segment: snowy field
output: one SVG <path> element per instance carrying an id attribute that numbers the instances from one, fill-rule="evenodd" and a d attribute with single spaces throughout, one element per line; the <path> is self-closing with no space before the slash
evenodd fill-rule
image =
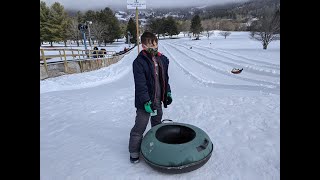
<path id="1" fill-rule="evenodd" d="M 203 37 L 198 41 L 194 41 L 187 37 L 178 39 L 167 39 L 159 41 L 159 50 L 170 59 L 169 71 L 170 83 L 174 102 L 164 110 L 163 119 L 171 119 L 177 122 L 192 124 L 204 130 L 210 137 L 214 146 L 212 156 L 206 164 L 197 170 L 183 174 L 168 175 L 155 171 L 142 160 L 137 164 L 130 164 L 128 148 L 129 134 L 135 119 L 134 94 L 134 85 L 132 69 L 132 63 L 137 55 L 136 47 L 119 62 L 108 67 L 86 73 L 67 75 L 40 81 L 40 164 L 40 174 L 41 180 L 107 180 L 112 179 L 151 180 L 185 180 L 280 180 L 280 41 L 271 42 L 267 50 L 263 50 L 260 42 L 250 39 L 248 32 L 234 32 L 225 39 L 216 33 L 211 38 Z M 242 74 L 231 74 L 232 68 L 243 68 Z M 151 128 L 149 123 L 146 132 Z"/>

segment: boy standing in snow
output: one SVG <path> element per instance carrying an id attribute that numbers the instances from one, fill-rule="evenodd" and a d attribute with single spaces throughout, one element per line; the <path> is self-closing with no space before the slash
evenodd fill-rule
<path id="1" fill-rule="evenodd" d="M 169 80 L 168 71 L 169 61 L 167 57 L 158 52 L 158 39 L 154 34 L 149 32 L 145 32 L 141 37 L 142 49 L 133 63 L 133 69 L 135 88 L 135 101 L 136 113 L 135 124 L 131 130 L 130 135 L 129 143 L 130 161 L 133 163 L 139 163 L 140 148 L 144 132 L 148 124 L 151 115 L 151 125 L 152 127 L 161 123 L 162 115 L 162 102 L 165 108 L 172 103 L 172 99 L 170 86 L 168 82 Z"/>

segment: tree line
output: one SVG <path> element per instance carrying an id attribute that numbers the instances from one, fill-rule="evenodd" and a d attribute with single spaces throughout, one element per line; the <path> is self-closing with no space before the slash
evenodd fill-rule
<path id="1" fill-rule="evenodd" d="M 115 16 L 113 12 L 110 8 L 106 7 L 105 9 L 98 11 L 94 11 L 90 10 L 83 13 L 79 11 L 76 16 L 69 16 L 64 9 L 64 8 L 60 3 L 56 2 L 49 7 L 48 7 L 44 1 L 40 1 L 40 47 L 43 42 L 50 42 L 51 46 L 53 42 L 59 42 L 63 41 L 66 47 L 67 40 L 75 41 L 79 47 L 79 40 L 82 43 L 83 36 L 78 28 L 78 24 L 86 24 L 90 30 L 91 40 L 88 36 L 88 30 L 86 31 L 86 35 L 90 44 L 95 43 L 101 46 L 102 43 L 106 44 L 114 42 L 117 39 L 122 38 L 125 33 L 126 24 L 121 24 Z M 89 23 L 91 20 L 92 24 Z"/>
<path id="2" fill-rule="evenodd" d="M 98 11 L 89 10 L 84 13 L 78 11 L 75 16 L 69 16 L 66 12 L 61 4 L 57 2 L 48 7 L 45 2 L 40 1 L 40 47 L 43 42 L 50 42 L 51 46 L 53 42 L 64 42 L 65 46 L 68 40 L 75 41 L 79 47 L 79 41 L 83 44 L 83 38 L 78 26 L 80 24 L 85 24 L 90 27 L 86 32 L 86 35 L 89 43 L 98 44 L 98 46 L 105 45 L 125 36 L 126 38 L 126 42 L 128 42 L 128 35 L 130 35 L 130 43 L 136 43 L 137 36 L 136 31 L 136 24 L 131 17 L 128 24 L 120 23 L 111 9 L 107 7 L 105 9 Z M 147 25 L 142 31 L 147 30 L 156 34 L 158 37 L 163 36 L 163 37 L 177 35 L 182 31 L 185 35 L 191 33 L 199 39 L 199 35 L 204 32 L 206 33 L 208 38 L 212 34 L 211 30 L 221 30 L 220 35 L 224 36 L 225 38 L 231 34 L 229 31 L 235 31 L 240 30 L 247 31 L 251 31 L 251 37 L 262 42 L 263 49 L 267 49 L 268 44 L 273 40 L 279 38 L 280 30 L 280 6 L 276 9 L 272 8 L 267 8 L 257 15 L 257 19 L 248 26 L 241 22 L 230 19 L 223 19 L 215 17 L 210 19 L 204 19 L 197 14 L 190 20 L 175 19 L 171 16 L 160 18 L 149 18 Z M 92 36 L 88 37 L 88 30 Z M 240 15 L 238 18 L 241 19 Z"/>
<path id="3" fill-rule="evenodd" d="M 158 19 L 151 19 L 148 24 L 148 27 L 150 31 L 158 35 L 158 39 L 160 35 L 167 35 L 171 36 L 180 33 L 178 32 L 188 33 L 188 37 L 190 32 L 199 39 L 199 35 L 203 32 L 205 32 L 208 38 L 209 38 L 212 33 L 212 30 L 221 30 L 220 35 L 225 37 L 225 38 L 231 34 L 230 30 L 231 31 L 243 30 L 244 31 L 250 31 L 250 37 L 261 42 L 264 50 L 266 49 L 270 42 L 274 40 L 280 39 L 280 7 L 275 8 L 266 8 L 258 14 L 256 19 L 249 25 L 243 23 L 243 27 L 236 23 L 231 19 L 224 19 L 216 18 L 201 20 L 201 18 L 198 14 L 193 17 L 191 21 L 187 20 L 179 20 L 177 21 L 170 17 L 166 18 Z"/>

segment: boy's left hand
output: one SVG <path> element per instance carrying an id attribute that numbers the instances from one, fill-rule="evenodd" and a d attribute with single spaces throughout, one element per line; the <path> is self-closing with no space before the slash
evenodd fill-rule
<path id="1" fill-rule="evenodd" d="M 167 105 L 170 105 L 172 102 L 172 97 L 171 92 L 168 92 L 167 95 Z"/>

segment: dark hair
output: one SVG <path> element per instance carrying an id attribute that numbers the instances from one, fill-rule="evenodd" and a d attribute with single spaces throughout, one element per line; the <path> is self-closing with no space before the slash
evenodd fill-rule
<path id="1" fill-rule="evenodd" d="M 158 41 L 157 37 L 153 34 L 154 33 L 148 32 L 147 31 L 143 33 L 141 37 L 141 43 L 146 45 L 147 44 L 153 44 L 155 41 L 158 45 Z"/>

